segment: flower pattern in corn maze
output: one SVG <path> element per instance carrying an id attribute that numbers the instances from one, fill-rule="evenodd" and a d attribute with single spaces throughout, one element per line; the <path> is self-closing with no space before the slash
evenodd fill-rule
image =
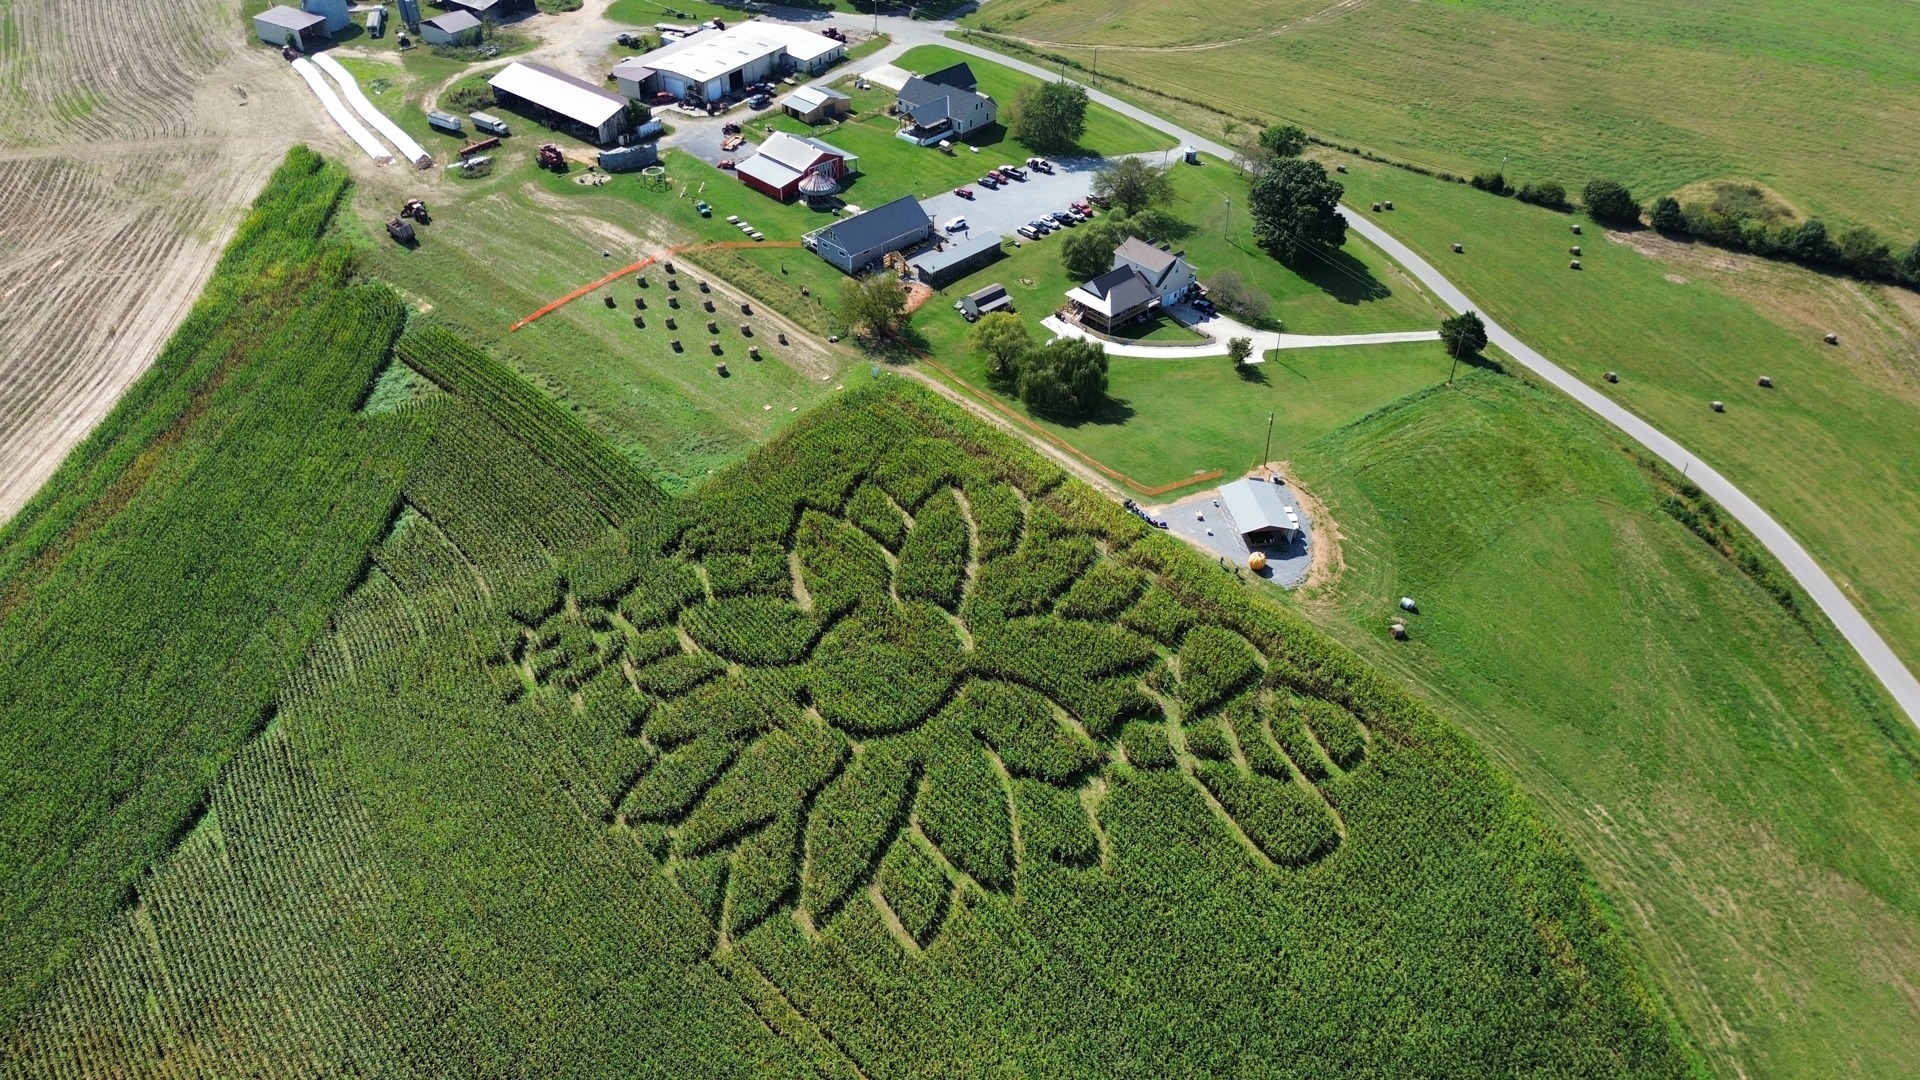
<path id="1" fill-rule="evenodd" d="M 646 571 L 637 587 L 595 605 L 571 594 L 525 624 L 500 660 L 520 677 L 510 695 L 528 694 L 619 736 L 630 772 L 603 777 L 607 825 L 632 832 L 707 913 L 722 940 L 787 910 L 818 926 L 852 903 L 874 903 L 908 945 L 926 946 L 959 890 L 1013 891 L 1023 861 L 1040 857 L 1091 867 L 1104 859 L 1098 799 L 1113 768 L 1181 769 L 1255 859 L 1276 869 L 1305 867 L 1337 848 L 1345 825 L 1319 785 L 1363 764 L 1369 733 L 1346 708 L 1295 693 L 1246 636 L 1193 615 L 1145 560 L 1007 482 L 952 483 L 935 462 L 886 460 L 836 508 L 805 507 L 781 541 L 699 552 L 697 534 Z"/>

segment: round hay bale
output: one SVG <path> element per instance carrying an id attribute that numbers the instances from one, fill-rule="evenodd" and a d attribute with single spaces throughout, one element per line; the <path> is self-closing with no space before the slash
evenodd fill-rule
<path id="1" fill-rule="evenodd" d="M 1395 207 L 1394 202 L 1390 200 L 1385 200 L 1383 206 L 1388 211 L 1393 211 Z"/>
<path id="2" fill-rule="evenodd" d="M 1464 246 L 1460 243 L 1454 243 L 1452 247 L 1453 253 L 1464 253 Z"/>
<path id="3" fill-rule="evenodd" d="M 1773 383 L 1769 375 L 1763 375 L 1758 377 L 1757 381 L 1759 386 L 1765 388 L 1773 388 Z"/>
<path id="4" fill-rule="evenodd" d="M 800 290 L 801 297 L 806 297 L 810 296 L 810 289 L 806 286 L 802 286 Z"/>
<path id="5" fill-rule="evenodd" d="M 1571 232 L 1576 235 L 1580 235 L 1582 232 L 1582 225 L 1578 223 L 1574 223 L 1570 225 Z"/>
<path id="6" fill-rule="evenodd" d="M 648 280 L 644 273 L 636 276 L 636 283 L 639 288 L 648 288 L 649 286 Z"/>
<path id="7" fill-rule="evenodd" d="M 1619 377 L 1615 371 L 1606 371 L 1603 377 L 1606 382 L 1611 383 L 1619 383 Z"/>
<path id="8" fill-rule="evenodd" d="M 1832 345 L 1837 345 L 1839 341 L 1838 334 L 1829 332 L 1825 335 L 1824 339 L 1827 344 Z"/>
<path id="9" fill-rule="evenodd" d="M 1248 565 L 1249 569 L 1257 573 L 1262 571 L 1266 568 L 1267 562 L 1267 557 L 1263 552 L 1255 551 L 1250 553 L 1248 560 Z"/>
<path id="10" fill-rule="evenodd" d="M 670 290 L 678 291 L 679 287 L 677 278 L 669 278 L 667 283 Z"/>
<path id="11" fill-rule="evenodd" d="M 1417 613 L 1418 609 L 1417 604 L 1413 598 L 1409 596 L 1404 596 L 1399 599 L 1398 605 L 1401 610 L 1411 613 Z"/>
<path id="12" fill-rule="evenodd" d="M 1712 410 L 1717 413 L 1722 413 L 1726 410 L 1723 401 L 1716 400 L 1709 403 Z"/>
<path id="13" fill-rule="evenodd" d="M 715 355 L 722 355 L 723 349 L 719 340 L 715 339 L 710 341 L 710 350 Z"/>
<path id="14" fill-rule="evenodd" d="M 1343 174 L 1347 172 L 1348 168 L 1346 164 L 1342 163 L 1336 165 L 1336 171 Z"/>
<path id="15" fill-rule="evenodd" d="M 1379 202 L 1374 202 L 1371 207 L 1372 211 L 1376 213 L 1382 211 L 1382 204 Z"/>
<path id="16" fill-rule="evenodd" d="M 724 378 L 729 376 L 729 372 L 724 361 L 720 361 L 715 363 L 715 369 L 718 375 Z"/>
<path id="17" fill-rule="evenodd" d="M 681 307 L 677 296 L 669 296 L 668 300 L 668 304 L 671 309 L 678 309 Z"/>
<path id="18" fill-rule="evenodd" d="M 708 312 L 713 312 L 716 310 L 713 302 L 711 299 L 703 300 L 703 309 Z"/>
<path id="19" fill-rule="evenodd" d="M 752 360 L 756 361 L 761 360 L 760 351 L 757 345 L 749 346 L 749 355 Z"/>
<path id="20" fill-rule="evenodd" d="M 666 328 L 670 330 L 677 330 L 676 320 L 672 316 L 668 316 L 665 321 Z"/>
<path id="21" fill-rule="evenodd" d="M 610 295 L 603 298 L 606 307 L 610 309 L 617 307 L 617 300 L 612 296 Z"/>
<path id="22" fill-rule="evenodd" d="M 750 324 L 742 323 L 739 326 L 740 332 L 743 337 L 752 337 L 752 330 Z"/>
<path id="23" fill-rule="evenodd" d="M 675 353 L 683 351 L 683 346 L 681 340 L 677 338 L 675 338 L 670 341 L 670 346 Z"/>
<path id="24" fill-rule="evenodd" d="M 645 328 L 645 324 L 644 317 L 640 315 L 635 315 L 633 318 L 633 323 L 636 328 Z"/>
<path id="25" fill-rule="evenodd" d="M 777 342 L 783 346 L 788 344 L 787 338 L 784 332 L 777 332 Z"/>
<path id="26" fill-rule="evenodd" d="M 1408 634 L 1407 627 L 1403 622 L 1395 621 L 1390 626 L 1390 633 L 1393 639 L 1402 641 L 1407 640 Z"/>
<path id="27" fill-rule="evenodd" d="M 1578 259 L 1574 259 L 1570 261 L 1570 270 L 1578 271 L 1582 269 L 1582 262 Z"/>
<path id="28" fill-rule="evenodd" d="M 709 282 L 703 279 L 698 281 L 698 289 L 703 293 L 709 292 Z"/>
<path id="29" fill-rule="evenodd" d="M 752 315 L 752 311 L 750 303 L 743 301 L 740 305 L 740 310 L 743 315 Z"/>
<path id="30" fill-rule="evenodd" d="M 1579 245 L 1570 246 L 1570 254 L 1573 256 L 1578 257 L 1582 255 L 1582 247 Z"/>
<path id="31" fill-rule="evenodd" d="M 646 307 L 645 297 L 636 296 L 635 301 L 635 306 L 637 310 L 644 310 Z"/>
<path id="32" fill-rule="evenodd" d="M 668 275 L 672 275 L 676 274 L 675 264 L 671 261 L 666 261 L 664 264 L 664 270 Z"/>
<path id="33" fill-rule="evenodd" d="M 717 320 L 708 320 L 707 325 L 708 332 L 711 334 L 719 334 Z"/>

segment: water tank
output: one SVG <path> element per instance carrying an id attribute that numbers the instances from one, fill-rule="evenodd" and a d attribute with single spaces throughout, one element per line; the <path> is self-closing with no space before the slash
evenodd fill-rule
<path id="1" fill-rule="evenodd" d="M 307 12 L 325 17 L 325 28 L 329 35 L 336 35 L 350 27 L 352 22 L 349 10 L 350 6 L 349 0 L 302 0 L 302 9 Z"/>

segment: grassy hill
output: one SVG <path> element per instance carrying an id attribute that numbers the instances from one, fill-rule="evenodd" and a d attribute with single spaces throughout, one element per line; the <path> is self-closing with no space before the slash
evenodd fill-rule
<path id="1" fill-rule="evenodd" d="M 1856 0 L 1821 6 L 1818 20 L 1790 0 L 1764 2 L 1644 0 L 1603 4 L 1516 0 L 1469 0 L 1427 4 L 1262 0 L 1222 9 L 1193 9 L 1142 0 L 996 0 L 965 19 L 968 25 L 1035 42 L 1047 53 L 1068 57 L 1098 84 L 1120 79 L 1240 118 L 1298 122 L 1318 135 L 1464 175 L 1506 164 L 1508 177 L 1559 181 L 1573 190 L 1598 175 L 1621 179 L 1647 199 L 1701 180 L 1738 177 L 1767 183 L 1808 215 L 1872 226 L 1909 244 L 1920 231 L 1920 212 L 1904 194 L 1920 151 L 1920 133 L 1902 120 L 1920 106 L 1920 29 L 1906 7 Z M 1218 127 L 1197 111 L 1189 118 L 1206 130 Z"/>
<path id="2" fill-rule="evenodd" d="M 612 1076 L 1381 1074 L 1685 1077 L 1694 1061 L 1568 852 L 1455 729 L 1296 618 L 1246 595 L 1233 579 L 935 397 L 889 378 L 836 396 L 738 465 L 671 502 L 519 376 L 443 329 L 423 323 L 398 340 L 378 411 L 345 414 L 411 449 L 371 546 L 326 543 L 358 564 L 346 595 L 271 675 L 270 710 L 203 775 L 203 812 L 171 828 L 171 852 L 129 894 L 104 881 L 82 898 L 118 911 L 64 962 L 38 939 L 7 933 L 8 963 L 58 974 L 51 987 L 10 1000 L 0 1044 L 10 1072 L 31 1077 L 142 1071 Z M 14 772 L 8 835 L 46 789 Z M 213 459 L 195 481 L 242 486 L 245 470 Z M 338 407 L 325 396 L 276 409 L 286 423 Z M 210 517 L 214 538 L 237 544 L 255 524 Z M 364 389 L 383 350 L 353 350 Z"/>
<path id="3" fill-rule="evenodd" d="M 1512 379 L 1475 372 L 1452 389 L 1422 393 L 1321 440 L 1293 464 L 1340 524 L 1346 574 L 1306 606 L 1341 638 L 1459 718 L 1571 839 L 1719 1076 L 1908 1076 L 1920 1051 L 1910 973 L 1920 967 L 1920 863 L 1912 839 L 1920 823 L 1920 744 L 1825 623 L 1802 621 L 1672 516 L 1689 501 L 1682 490 L 1623 453 L 1609 432 L 1557 398 Z M 1419 600 L 1409 644 L 1389 641 L 1385 622 L 1403 594 Z"/>

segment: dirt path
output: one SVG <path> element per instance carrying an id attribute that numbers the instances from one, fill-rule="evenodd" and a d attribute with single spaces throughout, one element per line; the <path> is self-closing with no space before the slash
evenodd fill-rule
<path id="1" fill-rule="evenodd" d="M 14 0 L 7 13 L 8 34 L 0 37 L 0 73 L 9 90 L 0 99 L 0 462 L 0 522 L 15 514 L 151 363 L 190 307 L 247 206 L 290 144 L 322 134 L 276 54 L 249 46 L 234 0 Z M 137 64 L 125 42 L 142 41 Z"/>

